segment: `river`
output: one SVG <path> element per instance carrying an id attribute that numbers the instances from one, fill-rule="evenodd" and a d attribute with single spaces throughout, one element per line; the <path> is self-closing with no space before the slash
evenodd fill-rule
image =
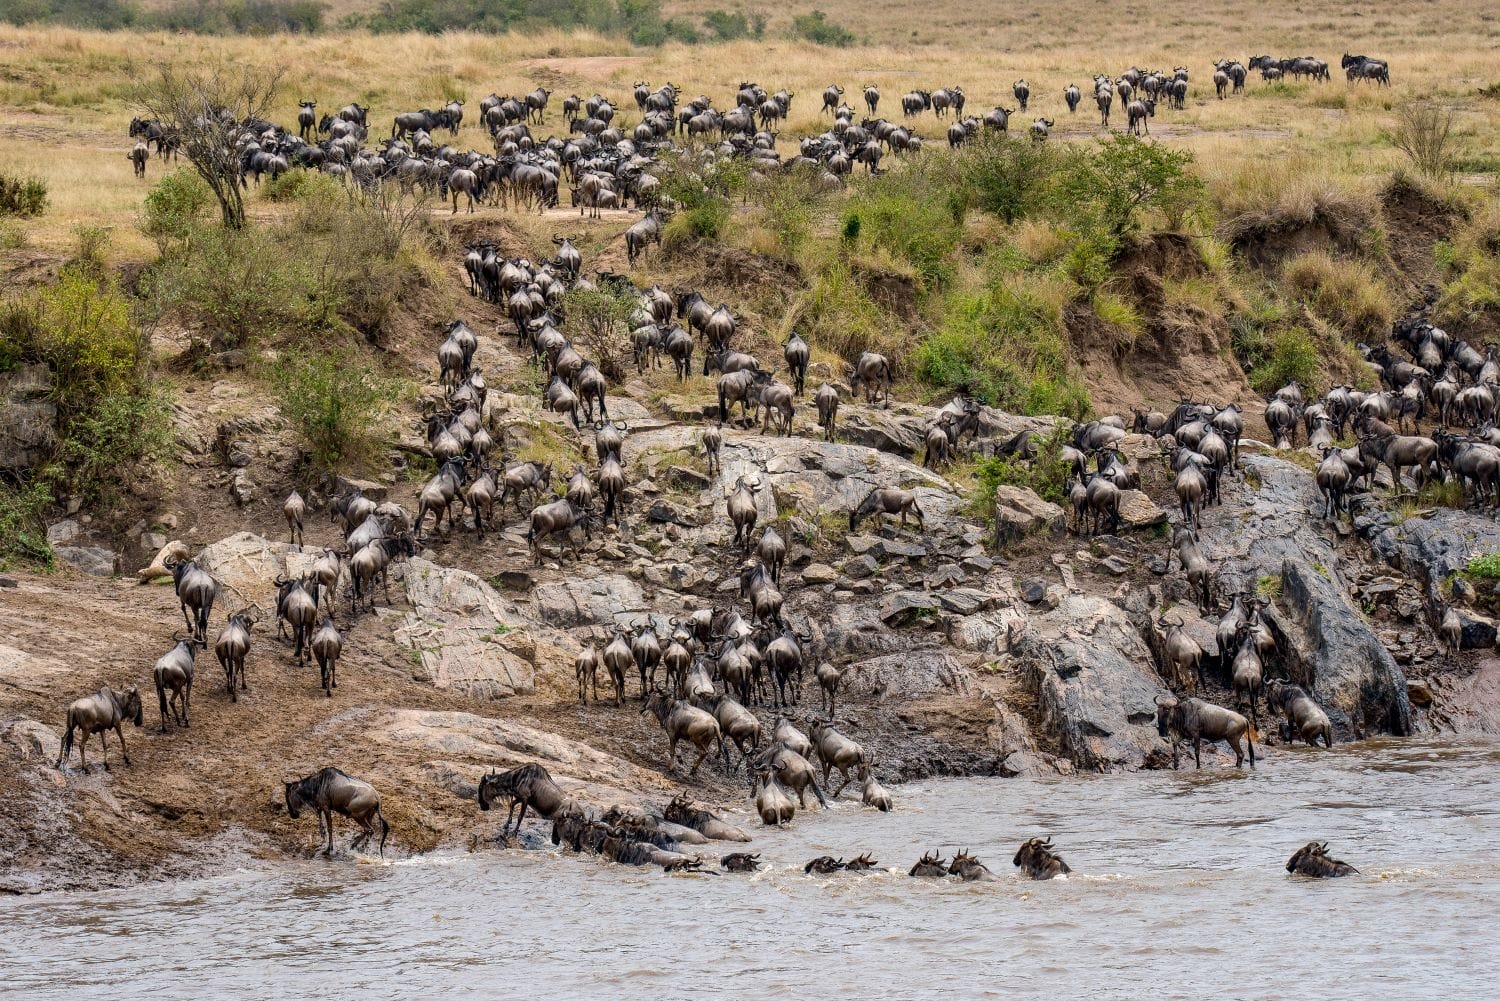
<path id="1" fill-rule="evenodd" d="M 801 814 L 789 830 L 754 835 L 768 869 L 752 876 L 670 876 L 547 851 L 439 854 L 382 864 L 300 862 L 88 895 L 54 894 L 0 900 L 0 993 L 7 997 L 318 997 L 322 999 L 510 995 L 629 998 L 773 997 L 1248 998 L 1494 997 L 1500 994 L 1500 744 L 1411 741 L 1352 744 L 1328 752 L 1280 749 L 1253 774 L 1224 769 L 1044 780 L 942 780 L 892 787 L 898 809 L 887 816 L 842 803 L 826 814 Z M 972 850 L 1002 878 L 991 884 L 917 881 L 904 873 L 926 848 Z M 1049 834 L 1076 874 L 1047 884 L 1020 880 L 1009 862 L 1017 844 L 1033 834 Z M 1364 875 L 1329 882 L 1292 878 L 1282 868 L 1291 851 L 1316 836 Z M 869 849 L 891 872 L 804 877 L 801 863 L 824 852 L 849 857 Z"/>

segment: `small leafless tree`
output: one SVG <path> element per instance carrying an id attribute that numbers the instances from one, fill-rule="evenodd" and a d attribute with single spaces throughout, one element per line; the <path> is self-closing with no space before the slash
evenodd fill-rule
<path id="1" fill-rule="evenodd" d="M 242 137 L 246 120 L 263 119 L 274 99 L 283 71 L 272 71 L 220 62 L 203 69 L 164 67 L 155 78 L 141 84 L 135 99 L 147 118 L 156 120 L 213 192 L 220 206 L 224 225 L 233 228 L 242 228 L 245 218 L 241 186 Z"/>
<path id="2" fill-rule="evenodd" d="M 1444 178 L 1452 172 L 1457 152 L 1458 139 L 1454 132 L 1454 113 L 1449 109 L 1430 102 L 1407 102 L 1396 108 L 1397 122 L 1389 136 L 1393 145 L 1407 155 L 1417 170 L 1423 175 L 1436 179 Z"/>

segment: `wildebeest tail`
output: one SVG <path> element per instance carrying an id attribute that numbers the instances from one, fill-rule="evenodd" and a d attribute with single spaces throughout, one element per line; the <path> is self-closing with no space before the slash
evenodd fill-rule
<path id="1" fill-rule="evenodd" d="M 61 768 L 64 763 L 70 758 L 73 745 L 75 724 L 73 711 L 70 707 L 66 715 L 66 729 L 60 745 L 60 752 L 57 767 Z"/>
<path id="2" fill-rule="evenodd" d="M 380 821 L 381 827 L 381 837 L 379 847 L 379 853 L 382 858 L 383 853 L 389 830 L 389 825 L 383 815 L 383 811 L 377 810 L 377 816 Z"/>

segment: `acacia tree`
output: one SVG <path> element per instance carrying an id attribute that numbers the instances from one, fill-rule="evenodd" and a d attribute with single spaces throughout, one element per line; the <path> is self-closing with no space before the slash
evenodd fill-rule
<path id="1" fill-rule="evenodd" d="M 245 217 L 241 186 L 241 142 L 248 121 L 263 120 L 274 99 L 283 72 L 279 69 L 272 71 L 220 62 L 203 69 L 163 68 L 157 77 L 141 85 L 135 99 L 147 118 L 156 120 L 212 191 L 219 204 L 225 226 L 238 229 L 244 225 Z"/>

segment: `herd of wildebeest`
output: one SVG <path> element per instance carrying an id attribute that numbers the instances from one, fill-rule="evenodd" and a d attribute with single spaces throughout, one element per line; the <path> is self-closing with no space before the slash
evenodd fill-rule
<path id="1" fill-rule="evenodd" d="M 343 545 L 325 548 L 306 575 L 275 579 L 277 634 L 289 632 L 295 662 L 317 661 L 323 691 L 332 698 L 343 644 L 333 599 L 347 585 L 351 618 L 372 607 L 392 564 L 414 555 L 428 535 L 470 526 L 479 540 L 530 501 L 527 539 L 538 564 L 547 539 L 568 543 L 579 558 L 578 534 L 626 530 L 626 424 L 608 417 L 609 377 L 565 334 L 567 293 L 606 287 L 637 302 L 623 337 L 638 371 L 671 361 L 679 381 L 693 372 L 693 352 L 702 343 L 704 375 L 717 374 L 717 420 L 703 425 L 698 446 L 711 477 L 731 432 L 791 435 L 797 403 L 806 397 L 810 344 L 795 331 L 781 346 L 788 381 L 738 345 L 741 317 L 693 291 L 672 293 L 607 271 L 584 277 L 580 252 L 559 238 L 553 260 L 506 259 L 490 241 L 469 245 L 464 262 L 472 293 L 496 305 L 545 381 L 541 405 L 593 434 L 594 469 L 578 464 L 568 473 L 510 455 L 505 430 L 487 421 L 477 333 L 461 320 L 450 324 L 436 352 L 442 396 L 423 411 L 424 438 L 438 469 L 419 491 L 416 514 L 354 491 L 329 500 Z M 876 173 L 884 152 L 908 153 L 923 145 L 912 127 L 877 117 L 879 87 L 860 88 L 869 116 L 858 123 L 836 84 L 821 94 L 833 124 L 783 163 L 773 129 L 788 117 L 793 94 L 744 83 L 725 113 L 704 96 L 683 102 L 676 87 L 639 84 L 632 94 L 641 120 L 628 131 L 614 122 L 616 106 L 600 95 L 562 100 L 567 136 L 537 139 L 552 91 L 481 100 L 477 119 L 493 138 L 494 153 L 462 152 L 436 137 L 460 134 L 464 101 L 395 116 L 389 140 L 370 143 L 368 109 L 354 104 L 320 117 L 312 100 L 300 103 L 297 134 L 260 119 L 238 123 L 244 182 L 296 168 L 317 169 L 365 186 L 392 180 L 449 198 L 541 209 L 556 205 L 564 177 L 580 212 L 633 206 L 647 214 L 624 234 L 631 266 L 656 242 L 673 207 L 653 169 L 682 135 L 706 171 L 721 157 L 747 157 L 755 173 L 805 167 L 839 187 L 857 162 Z M 783 825 L 839 772 L 834 798 L 854 782 L 867 806 L 889 811 L 892 799 L 873 776 L 874 754 L 833 726 L 840 681 L 849 670 L 818 658 L 811 633 L 783 615 L 787 542 L 771 524 L 757 529 L 756 481 L 740 476 L 724 497 L 745 608 L 705 606 L 678 620 L 651 616 L 616 624 L 607 644 L 584 646 L 575 663 L 580 702 L 599 701 L 599 674 L 620 707 L 635 676 L 641 705 L 665 731 L 670 770 L 683 742 L 697 751 L 690 776 L 715 752 L 726 773 L 746 772 L 754 808 L 766 825 Z M 1294 382 L 1268 398 L 1264 419 L 1277 448 L 1295 447 L 1300 429 L 1323 456 L 1316 473 L 1327 518 L 1338 517 L 1384 466 L 1396 491 L 1408 470 L 1417 485 L 1453 476 L 1476 501 L 1500 503 L 1500 431 L 1493 426 L 1500 362 L 1415 315 L 1397 324 L 1393 342 L 1411 355 L 1400 360 L 1386 347 L 1362 350 L 1383 384 L 1375 393 L 1340 385 L 1311 403 Z M 1071 426 L 1063 443 L 1029 431 L 993 443 L 993 452 L 1018 462 L 1057 461 L 1067 466 L 1073 532 L 1118 531 L 1122 493 L 1140 485 L 1141 469 L 1119 447 L 1129 431 L 1153 437 L 1180 504 L 1170 546 L 1201 614 L 1214 612 L 1216 575 L 1197 538 L 1204 505 L 1218 503 L 1222 478 L 1235 475 L 1245 423 L 1238 407 L 1183 401 L 1171 412 L 1138 411 Z M 1225 596 L 1215 651 L 1204 651 L 1177 622 L 1159 619 L 1167 694 L 1158 698 L 1157 725 L 1162 738 L 1190 740 L 1197 765 L 1202 741 L 1223 741 L 1253 767 L 1260 705 L 1284 717 L 1283 738 L 1332 746 L 1330 719 L 1302 687 L 1267 675 L 1278 654 L 1267 602 L 1236 592 Z M 681 850 L 709 839 L 747 841 L 749 836 L 680 797 L 659 812 L 617 807 L 598 815 L 568 798 L 539 764 L 483 777 L 478 805 L 501 801 L 552 820 L 552 842 L 623 862 L 699 872 L 702 858 Z M 205 646 L 219 582 L 185 557 L 167 562 L 188 628 L 152 670 L 163 727 L 188 725 L 196 656 Z M 333 767 L 285 788 L 289 815 L 315 809 L 332 852 L 334 812 L 361 825 L 356 847 L 389 833 L 375 789 Z M 1117 100 L 1132 132 L 1145 130 L 1158 107 L 1184 108 L 1190 73 L 1132 69 L 1094 78 L 1091 92 L 1105 128 Z M 912 90 L 900 99 L 905 121 L 929 111 L 946 120 L 949 145 L 960 146 L 981 129 L 1008 131 L 1010 114 L 1030 109 L 1031 86 L 1018 79 L 1012 107 L 966 117 L 964 89 Z M 888 358 L 867 352 L 811 394 L 820 436 L 834 441 L 841 394 L 889 406 L 893 369 Z M 106 688 L 69 706 L 59 768 L 70 758 L 75 734 L 100 734 L 107 763 L 107 731 L 144 723 L 140 690 Z M 982 403 L 963 390 L 930 421 L 924 464 L 939 469 L 980 434 Z M 1247 77 L 1329 79 L 1328 65 L 1317 58 L 1216 61 L 1212 77 L 1219 100 L 1242 92 Z M 849 528 L 880 518 L 883 531 L 926 530 L 916 493 L 894 484 L 875 488 L 849 514 Z M 261 609 L 252 606 L 230 613 L 214 644 L 232 702 L 248 689 L 244 667 Z M 160 122 L 135 120 L 131 158 L 142 175 L 154 144 L 162 157 L 176 155 L 182 136 Z M 1070 871 L 1047 840 L 1032 838 L 1015 854 L 1014 865 L 1038 880 Z M 993 878 L 974 856 L 961 851 L 950 861 L 928 853 L 911 875 Z M 1287 871 L 1319 876 L 1353 873 L 1315 841 L 1293 855 Z M 789 718 L 812 662 L 824 713 L 803 731 Z M 1346 78 L 1390 84 L 1384 61 L 1345 55 Z M 1249 715 L 1198 697 L 1210 666 Z M 283 505 L 292 544 L 301 547 L 308 504 L 295 490 Z M 1451 607 L 1433 605 L 1434 627 L 1452 654 L 1458 643 L 1459 620 Z M 849 862 L 825 856 L 808 863 L 807 872 L 857 871 L 878 865 L 866 853 Z M 721 859 L 727 871 L 754 871 L 759 856 L 736 852 Z M 1075 113 L 1086 92 L 1070 83 L 1061 95 Z M 1056 121 L 1037 117 L 1028 134 L 1043 141 Z M 1429 437 L 1405 432 L 1433 414 L 1438 424 Z M 778 714 L 765 728 L 753 707 Z M 1358 443 L 1339 447 L 1348 428 Z"/>
<path id="2" fill-rule="evenodd" d="M 631 128 L 616 120 L 617 103 L 599 94 L 562 98 L 564 135 L 533 135 L 532 126 L 542 126 L 554 92 L 541 86 L 524 95 L 491 94 L 480 101 L 476 126 L 489 132 L 493 151 L 463 150 L 453 145 L 466 119 L 466 102 L 459 98 L 393 116 L 390 137 L 379 141 L 371 135 L 370 109 L 355 102 L 319 116 L 316 100 L 300 101 L 296 131 L 260 118 L 235 122 L 227 111 L 220 114 L 240 152 L 241 185 L 297 169 L 317 170 L 366 187 L 388 180 L 450 200 L 456 214 L 461 197 L 471 212 L 478 203 L 539 210 L 557 206 L 564 181 L 572 183 L 571 204 L 582 212 L 633 207 L 647 216 L 636 225 L 645 241 L 657 237 L 665 214 L 673 209 L 658 175 L 661 156 L 677 150 L 680 137 L 708 168 L 718 156 L 747 159 L 754 178 L 780 170 L 806 170 L 827 188 L 840 189 L 856 165 L 878 174 L 883 156 L 916 153 L 925 145 L 911 121 L 928 112 L 948 123 L 943 134 L 950 147 L 960 147 L 982 131 L 1008 132 L 1012 113 L 1031 111 L 1033 86 L 1022 77 L 1011 85 L 1015 108 L 998 103 L 979 116 L 965 114 L 967 97 L 961 86 L 911 90 L 901 95 L 902 122 L 876 116 L 882 98 L 879 86 L 866 84 L 860 91 L 868 115 L 856 123 L 856 109 L 843 100 L 844 88 L 832 83 L 821 93 L 821 112 L 833 116 L 827 131 L 799 139 L 797 156 L 782 160 L 776 129 L 789 118 L 794 93 L 742 82 L 729 110 L 720 110 L 706 94 L 687 100 L 671 82 L 655 88 L 638 81 L 631 94 L 640 119 Z M 1070 82 L 1060 93 L 1070 115 L 1091 95 L 1106 131 L 1116 106 L 1124 112 L 1128 132 L 1149 134 L 1149 121 L 1159 109 L 1185 109 L 1190 71 L 1182 65 L 1169 72 L 1132 67 L 1117 76 L 1096 73 L 1087 89 Z M 1258 54 L 1247 61 L 1219 59 L 1211 74 L 1218 100 L 1241 93 L 1252 69 L 1266 79 L 1330 79 L 1327 62 L 1311 57 L 1278 58 Z M 128 154 L 138 177 L 145 177 L 153 145 L 161 158 L 177 155 L 184 142 L 183 130 L 200 130 L 206 119 L 174 123 L 136 118 L 129 124 L 133 144 Z M 1348 80 L 1390 84 L 1388 63 L 1371 57 L 1345 54 L 1342 61 Z M 1046 140 L 1057 118 L 1037 116 L 1026 130 L 1035 141 Z"/>

